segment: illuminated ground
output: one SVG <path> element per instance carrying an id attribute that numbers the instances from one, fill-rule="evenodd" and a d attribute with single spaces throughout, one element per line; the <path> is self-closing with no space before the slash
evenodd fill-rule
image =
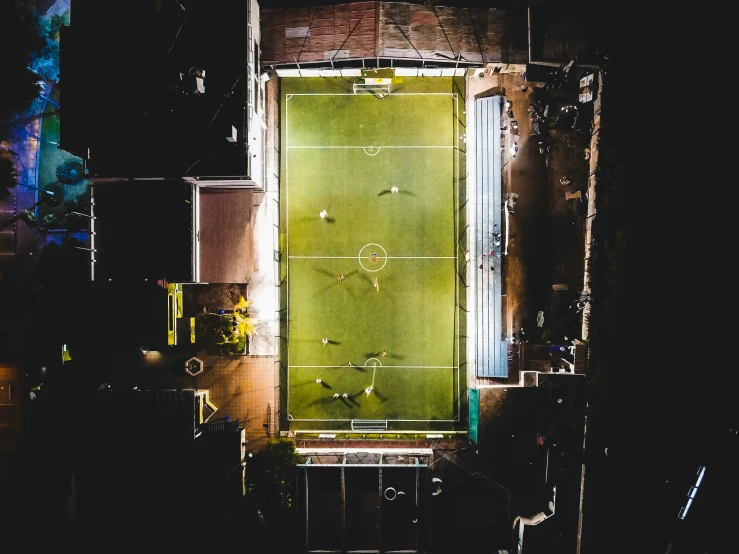
<path id="1" fill-rule="evenodd" d="M 346 80 L 312 79 L 282 79 L 282 176 L 283 258 L 288 285 L 288 414 L 294 420 L 314 420 L 316 428 L 338 427 L 352 419 L 416 420 L 415 428 L 427 421 L 453 421 L 459 412 L 459 354 L 456 344 L 457 315 L 456 174 L 458 164 L 457 139 L 461 134 L 456 115 L 463 110 L 463 98 L 450 79 L 408 79 L 385 99 L 345 91 Z M 325 220 L 318 216 L 322 210 L 328 211 Z M 364 392 L 374 381 L 370 395 Z"/>

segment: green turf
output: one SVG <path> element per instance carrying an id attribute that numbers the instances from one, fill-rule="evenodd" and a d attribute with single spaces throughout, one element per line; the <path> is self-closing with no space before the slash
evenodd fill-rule
<path id="1" fill-rule="evenodd" d="M 293 95 L 287 100 L 286 119 L 289 125 L 287 139 L 292 146 L 454 146 L 455 121 L 452 115 L 457 101 L 449 94 L 415 94 L 391 95 L 382 100 L 366 94 L 352 95 L 307 96 Z"/>
<path id="2" fill-rule="evenodd" d="M 285 214 L 288 294 L 288 413 L 295 419 L 346 419 L 451 420 L 458 412 L 458 354 L 455 341 L 456 327 L 455 289 L 456 275 L 455 173 L 457 165 L 456 137 L 459 131 L 455 116 L 461 102 L 450 94 L 391 95 L 381 100 L 368 95 L 295 95 L 310 91 L 305 79 L 283 79 L 282 189 Z M 374 356 L 381 361 L 370 397 L 362 391 L 372 383 L 372 368 L 362 371 L 347 365 L 364 366 Z M 315 91 L 326 92 L 327 83 L 317 79 Z M 351 395 L 351 400 L 333 399 L 334 393 Z M 381 193 L 397 185 L 399 194 Z M 406 90 L 413 91 L 414 79 L 406 81 Z M 318 217 L 323 209 L 328 211 L 328 221 Z M 372 252 L 379 254 L 375 264 L 368 259 Z M 376 276 L 380 282 L 379 293 L 372 284 Z M 314 383 L 319 376 L 330 388 Z M 325 337 L 333 341 L 325 347 L 320 340 Z M 347 279 L 341 284 L 336 277 L 342 273 Z M 378 354 L 387 349 L 386 358 Z"/>
<path id="3" fill-rule="evenodd" d="M 452 182 L 453 150 L 430 150 L 382 149 L 376 156 L 369 156 L 361 149 L 297 149 L 289 151 L 287 178 L 289 220 L 288 225 L 288 248 L 290 256 L 357 256 L 362 246 L 368 243 L 380 243 L 390 256 L 454 256 L 454 196 Z M 320 221 L 319 214 L 324 208 L 335 222 Z M 396 185 L 402 193 L 378 195 Z"/>
<path id="4" fill-rule="evenodd" d="M 397 419 L 450 420 L 453 416 L 453 398 L 456 393 L 456 378 L 453 369 L 407 369 L 391 367 L 378 368 L 375 377 L 375 388 L 368 397 L 363 390 L 372 383 L 373 369 L 367 368 L 365 372 L 351 367 L 337 368 L 290 368 L 289 402 L 291 415 L 297 419 Z M 350 394 L 350 399 L 333 399 L 333 393 Z M 315 383 L 317 376 L 331 388 Z"/>

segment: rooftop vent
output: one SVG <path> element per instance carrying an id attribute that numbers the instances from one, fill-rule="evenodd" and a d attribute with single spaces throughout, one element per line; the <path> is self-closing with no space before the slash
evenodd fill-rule
<path id="1" fill-rule="evenodd" d="M 191 67 L 189 71 L 189 75 L 195 79 L 195 87 L 194 94 L 205 94 L 204 78 L 205 80 L 205 70 L 201 68 L 195 67 Z"/>

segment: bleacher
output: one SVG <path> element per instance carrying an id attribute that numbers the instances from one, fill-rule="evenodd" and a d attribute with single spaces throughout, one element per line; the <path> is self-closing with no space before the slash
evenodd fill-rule
<path id="1" fill-rule="evenodd" d="M 508 347 L 505 337 L 505 326 L 503 308 L 501 263 L 505 238 L 503 238 L 504 228 L 502 184 L 503 156 L 501 148 L 501 131 L 504 99 L 500 95 L 475 100 L 475 153 L 476 171 L 475 204 L 475 231 L 471 248 L 473 257 L 470 262 L 475 273 L 474 288 L 476 315 L 475 365 L 477 377 L 493 377 L 506 378 L 508 374 Z M 497 234 L 501 235 L 499 246 L 495 239 Z"/>

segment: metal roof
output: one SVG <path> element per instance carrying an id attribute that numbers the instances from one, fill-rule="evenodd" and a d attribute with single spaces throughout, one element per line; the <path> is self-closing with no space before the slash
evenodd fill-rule
<path id="1" fill-rule="evenodd" d="M 390 58 L 415 65 L 442 64 L 481 65 L 489 62 L 526 63 L 528 59 L 524 19 L 515 19 L 508 13 L 498 9 L 475 9 L 388 2 L 357 2 L 330 6 L 262 10 L 262 33 L 263 65 L 275 66 L 318 63 L 327 65 L 366 58 Z M 524 33 L 514 33 L 516 26 L 520 26 Z"/>

